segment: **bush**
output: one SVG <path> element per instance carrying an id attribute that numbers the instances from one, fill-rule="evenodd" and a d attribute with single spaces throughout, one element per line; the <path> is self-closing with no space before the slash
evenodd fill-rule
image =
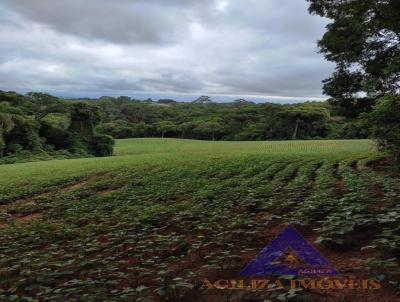
<path id="1" fill-rule="evenodd" d="M 57 158 L 73 158 L 73 154 L 72 154 L 66 150 L 58 150 L 53 153 Z"/>
<path id="2" fill-rule="evenodd" d="M 74 146 L 72 148 L 68 149 L 69 152 L 75 156 L 80 157 L 91 157 L 91 154 L 88 154 L 87 150 L 86 152 L 86 149 L 81 148 Z"/>
<path id="3" fill-rule="evenodd" d="M 3 151 L 5 147 L 5 143 L 3 137 L 2 129 L 0 129 L 0 157 L 4 156 L 3 155 Z"/>
<path id="4" fill-rule="evenodd" d="M 327 138 L 332 139 L 352 139 L 369 138 L 371 134 L 368 128 L 365 124 L 365 120 L 353 119 L 353 120 L 331 123 L 329 129 Z"/>
<path id="5" fill-rule="evenodd" d="M 400 96 L 391 94 L 381 98 L 373 108 L 372 112 L 367 114 L 363 114 L 363 118 L 367 121 L 371 128 L 373 136 L 377 139 L 380 147 L 390 152 L 394 157 L 397 163 L 400 164 Z"/>
<path id="6" fill-rule="evenodd" d="M 42 138 L 43 136 L 46 140 L 46 143 L 53 145 L 56 150 L 65 149 L 69 149 L 72 145 L 72 137 L 71 133 L 65 130 L 56 127 L 47 122 L 42 122 L 39 133 Z"/>
<path id="7" fill-rule="evenodd" d="M 20 144 L 16 144 L 12 143 L 13 144 L 8 144 L 5 149 L 5 153 L 9 155 L 14 154 L 19 154 L 23 149 L 23 148 Z"/>
<path id="8" fill-rule="evenodd" d="M 115 142 L 113 138 L 111 136 L 107 135 L 99 134 L 97 134 L 93 136 L 90 147 L 90 153 L 94 155 L 99 157 L 110 156 L 113 154 L 113 149 Z"/>
<path id="9" fill-rule="evenodd" d="M 14 147 L 8 145 L 19 145 L 22 149 L 31 151 L 43 148 L 42 142 L 38 134 L 39 125 L 38 122 L 31 119 L 26 119 L 21 116 L 15 116 L 13 119 L 15 125 L 11 132 L 5 134 L 4 137 L 7 147 L 7 153 L 16 153 L 21 150 L 14 150 Z"/>

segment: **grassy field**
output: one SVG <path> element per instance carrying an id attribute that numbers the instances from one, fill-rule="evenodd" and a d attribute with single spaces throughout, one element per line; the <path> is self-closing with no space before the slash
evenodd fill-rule
<path id="1" fill-rule="evenodd" d="M 215 142 L 169 139 L 131 139 L 118 141 L 114 157 L 50 161 L 0 166 L 0 300 L 11 301 L 261 301 L 267 299 L 281 301 L 322 301 L 320 296 L 306 292 L 288 292 L 276 290 L 258 292 L 234 291 L 208 291 L 201 288 L 203 279 L 236 279 L 239 271 L 288 223 L 292 223 L 326 256 L 339 272 L 358 277 L 383 278 L 388 285 L 380 292 L 368 292 L 371 299 L 396 301 L 395 277 L 400 249 L 400 180 L 395 174 L 373 168 L 367 164 L 381 156 L 370 140 L 253 142 Z M 323 293 L 326 301 L 366 301 L 364 292 L 351 291 L 341 293 L 346 300 L 335 300 L 335 294 Z"/>

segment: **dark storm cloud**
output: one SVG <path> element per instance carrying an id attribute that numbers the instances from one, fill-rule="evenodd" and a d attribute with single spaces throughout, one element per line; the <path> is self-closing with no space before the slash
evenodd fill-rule
<path id="1" fill-rule="evenodd" d="M 5 90 L 90 91 L 94 94 L 105 92 L 126 94 L 146 91 L 152 93 L 175 93 L 266 95 L 300 97 L 321 97 L 321 80 L 331 74 L 332 68 L 317 51 L 316 41 L 323 34 L 326 21 L 308 14 L 305 0 L 131 0 L 3 0 L 0 4 L 0 39 L 5 42 L 0 44 L 0 89 Z"/>

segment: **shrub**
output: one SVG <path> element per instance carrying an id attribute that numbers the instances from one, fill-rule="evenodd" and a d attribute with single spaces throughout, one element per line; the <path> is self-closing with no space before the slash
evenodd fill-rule
<path id="1" fill-rule="evenodd" d="M 111 156 L 113 153 L 113 149 L 115 142 L 113 138 L 111 136 L 107 135 L 99 134 L 97 134 L 93 136 L 90 147 L 90 153 L 96 156 L 102 157 L 107 156 Z"/>
<path id="2" fill-rule="evenodd" d="M 390 152 L 394 157 L 397 163 L 400 164 L 400 96 L 391 94 L 381 98 L 373 108 L 373 112 L 363 115 L 371 127 L 372 133 L 377 140 L 381 148 Z"/>
<path id="3" fill-rule="evenodd" d="M 63 129 L 54 126 L 47 122 L 42 122 L 39 134 L 40 134 L 40 136 L 45 138 L 47 143 L 53 145 L 55 148 L 57 150 L 70 148 L 72 145 L 72 137 L 71 133 Z"/>
<path id="4" fill-rule="evenodd" d="M 74 146 L 68 150 L 69 152 L 75 156 L 80 157 L 91 157 L 91 155 L 87 153 L 86 149 L 81 148 Z"/>
<path id="5" fill-rule="evenodd" d="M 25 150 L 34 150 L 41 149 L 43 146 L 42 142 L 38 134 L 39 124 L 34 120 L 20 116 L 14 116 L 13 120 L 15 123 L 15 125 L 11 132 L 5 134 L 4 137 L 7 147 L 7 151 L 10 153 L 14 153 L 19 151 L 17 150 L 9 152 L 15 148 L 9 146 L 7 145 L 19 145 Z"/>
<path id="6" fill-rule="evenodd" d="M 13 144 L 8 144 L 5 149 L 6 154 L 16 154 L 20 153 L 23 149 L 23 147 L 19 144 L 11 143 Z"/>
<path id="7" fill-rule="evenodd" d="M 0 157 L 4 156 L 3 155 L 3 151 L 5 146 L 5 143 L 3 137 L 2 129 L 0 129 Z"/>

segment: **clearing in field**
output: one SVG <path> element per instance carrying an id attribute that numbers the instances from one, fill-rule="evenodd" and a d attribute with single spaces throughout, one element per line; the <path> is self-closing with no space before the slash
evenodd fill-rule
<path id="1" fill-rule="evenodd" d="M 395 289 L 388 285 L 400 248 L 398 235 L 400 222 L 399 190 L 399 176 L 373 168 L 370 163 L 381 157 L 371 140 L 250 142 L 214 142 L 168 139 L 131 139 L 118 141 L 115 157 L 50 161 L 0 166 L 0 196 L 1 206 L 0 247 L 0 299 L 7 301 L 163 301 L 261 301 L 265 299 L 321 301 L 321 293 L 304 291 L 292 292 L 275 290 L 258 292 L 238 291 L 213 291 L 201 289 L 203 278 L 212 280 L 237 278 L 238 272 L 289 223 L 293 224 L 331 263 L 343 276 L 358 278 L 385 278 L 384 288 L 379 291 L 323 291 L 324 301 L 338 301 L 344 297 L 350 301 L 377 301 L 396 301 Z"/>

